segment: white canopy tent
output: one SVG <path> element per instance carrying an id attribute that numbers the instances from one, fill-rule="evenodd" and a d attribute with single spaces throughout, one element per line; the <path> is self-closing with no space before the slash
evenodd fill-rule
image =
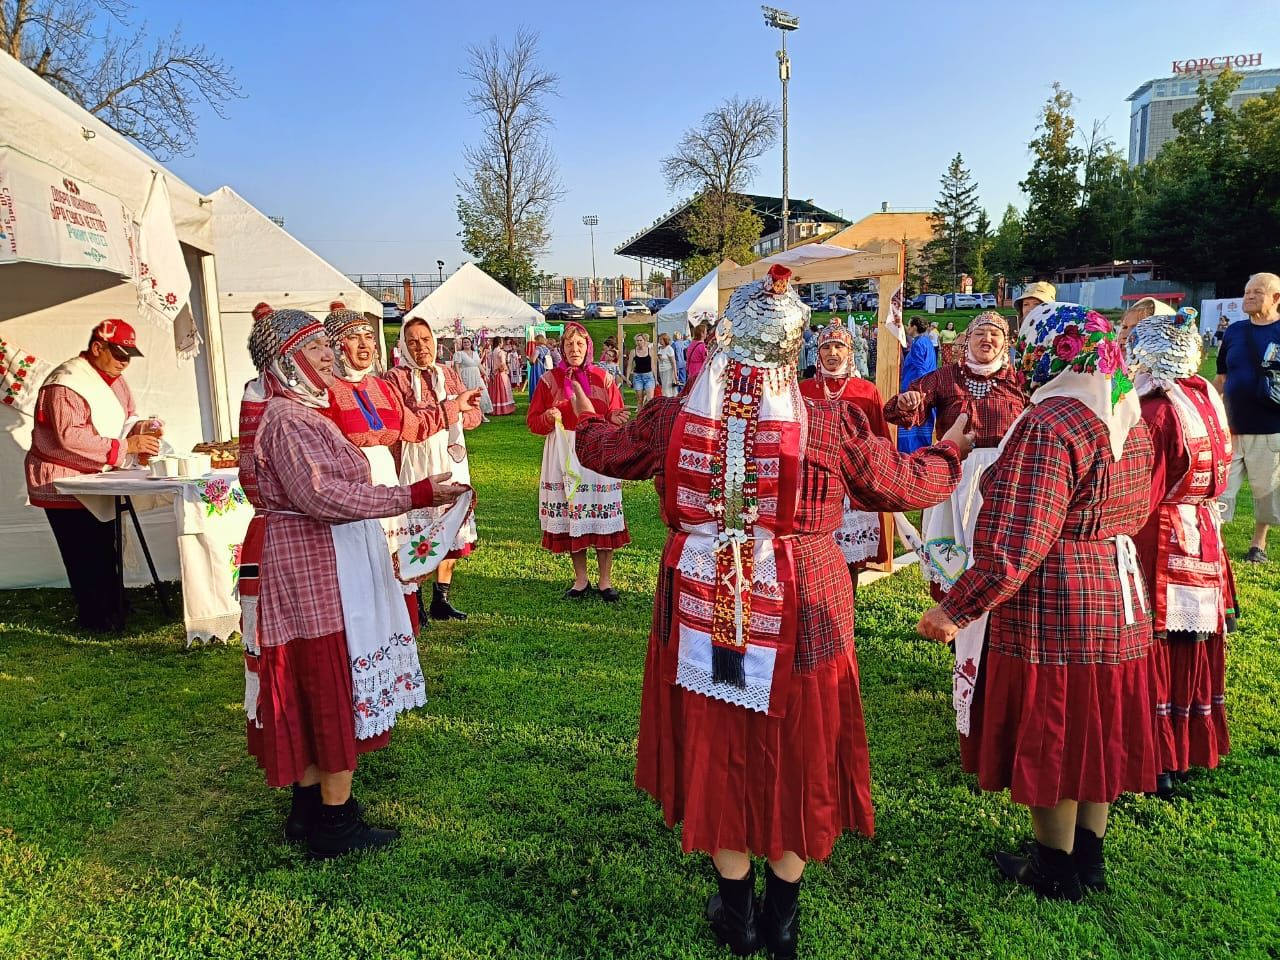
<path id="1" fill-rule="evenodd" d="M 178 450 L 221 436 L 227 426 L 219 417 L 219 396 L 225 392 L 221 369 L 209 362 L 220 350 L 209 204 L 197 191 L 165 170 L 159 163 L 7 55 L 0 55 L 0 186 L 12 200 L 0 206 L 0 334 L 9 348 L 55 365 L 85 349 L 92 327 L 107 317 L 120 317 L 134 324 L 144 356 L 133 361 L 126 375 L 140 413 L 164 418 L 167 437 Z M 173 331 L 138 315 L 138 293 L 121 264 L 118 239 L 127 238 L 128 220 L 140 217 L 155 176 L 165 176 L 176 231 L 191 284 L 190 310 L 205 347 L 192 362 L 179 363 Z M 64 570 L 44 515 L 27 504 L 23 461 L 30 444 L 32 420 L 11 407 L 0 407 L 0 588 L 65 584 Z M 93 234 L 78 250 L 108 250 L 101 269 L 86 257 L 73 261 L 76 245 L 60 242 L 58 256 L 23 252 L 31 220 L 19 221 L 17 214 L 51 210 L 50 187 L 68 195 L 66 207 L 95 217 L 73 235 L 74 218 L 55 226 L 76 241 Z M 178 576 L 172 508 L 142 515 L 162 577 Z M 46 221 L 41 240 L 57 236 Z M 100 231 L 93 222 L 108 221 L 110 229 Z M 145 566 L 134 579 L 141 584 L 146 577 Z M 34 392 L 37 382 L 23 387 Z"/>
<path id="2" fill-rule="evenodd" d="M 464 265 L 405 315 L 404 322 L 414 319 L 426 320 L 438 337 L 455 337 L 465 333 L 524 338 L 527 327 L 544 322 L 542 314 L 473 264 Z"/>
<path id="3" fill-rule="evenodd" d="M 211 194 L 213 234 L 217 247 L 219 304 L 224 344 L 222 363 L 229 390 L 229 412 L 232 424 L 239 424 L 240 386 L 257 376 L 247 348 L 254 306 L 262 301 L 277 309 L 299 309 L 322 320 L 335 300 L 368 316 L 378 331 L 381 344 L 382 304 L 267 217 L 227 185 Z"/>
<path id="4" fill-rule="evenodd" d="M 718 268 L 711 271 L 688 288 L 659 311 L 655 319 L 657 334 L 688 333 L 698 325 L 714 320 L 717 315 L 719 294 L 718 287 Z"/>

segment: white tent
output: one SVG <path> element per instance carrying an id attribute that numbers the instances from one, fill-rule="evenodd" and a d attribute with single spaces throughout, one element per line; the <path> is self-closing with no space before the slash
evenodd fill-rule
<path id="1" fill-rule="evenodd" d="M 485 332 L 491 336 L 524 337 L 528 326 L 545 322 L 543 315 L 476 266 L 468 262 L 404 316 L 404 320 L 425 319 L 439 337 L 453 337 L 464 331 L 471 333 Z"/>
<path id="2" fill-rule="evenodd" d="M 223 342 L 222 366 L 229 389 L 229 412 L 232 424 L 239 424 L 240 386 L 257 375 L 246 347 L 252 324 L 252 309 L 261 301 L 277 309 L 300 309 L 322 319 L 329 311 L 329 305 L 336 300 L 370 317 L 381 336 L 382 304 L 284 230 L 227 185 L 211 194 L 214 241 L 220 254 L 217 261 L 219 302 Z"/>
<path id="3" fill-rule="evenodd" d="M 0 55 L 0 179 L 10 202 L 0 202 L 0 247 L 11 255 L 0 255 L 0 337 L 12 348 L 55 365 L 85 349 L 91 328 L 106 317 L 122 317 L 135 325 L 144 357 L 134 360 L 126 375 L 141 415 L 157 414 L 167 422 L 167 436 L 179 450 L 224 434 L 227 425 L 219 417 L 219 395 L 224 389 L 221 371 L 208 362 L 220 347 L 209 205 L 196 190 L 166 171 L 159 163 L 7 55 Z M 115 270 L 93 268 L 93 263 L 10 254 L 25 240 L 17 213 L 50 208 L 48 191 L 53 184 L 76 198 L 67 206 L 83 210 L 89 196 L 112 229 L 95 232 L 96 249 L 117 247 L 123 223 L 140 215 L 156 175 L 166 177 L 177 234 L 191 282 L 191 311 L 206 348 L 191 362 L 179 363 L 172 331 L 138 315 L 137 289 L 118 267 L 119 249 L 111 250 Z M 27 506 L 23 461 L 30 444 L 31 419 L 9 407 L 0 407 L 0 588 L 65 584 L 65 574 L 46 520 L 40 511 Z M 143 515 L 162 575 L 176 577 L 177 563 L 172 508 Z M 41 195 L 20 196 L 24 190 Z"/>
<path id="4" fill-rule="evenodd" d="M 718 267 L 697 281 L 659 311 L 655 318 L 658 335 L 664 334 L 688 333 L 696 326 L 715 319 L 718 306 Z"/>

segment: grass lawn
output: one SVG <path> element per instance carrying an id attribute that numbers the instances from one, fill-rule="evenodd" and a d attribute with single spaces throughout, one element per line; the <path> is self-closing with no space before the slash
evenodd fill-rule
<path id="1" fill-rule="evenodd" d="M 700 916 L 714 881 L 706 858 L 681 856 L 678 838 L 631 783 L 645 640 L 663 530 L 651 485 L 629 484 L 625 494 L 634 543 L 617 557 L 621 605 L 563 603 L 570 568 L 537 547 L 536 484 L 541 445 L 516 417 L 496 419 L 470 435 L 482 547 L 458 572 L 452 598 L 472 619 L 424 631 L 421 648 L 432 700 L 397 726 L 391 747 L 362 761 L 356 788 L 373 821 L 401 826 L 404 839 L 385 852 L 316 867 L 279 840 L 288 796 L 268 790 L 244 747 L 241 657 L 236 647 L 183 648 L 181 625 L 161 619 L 152 599 L 139 591 L 129 634 L 108 640 L 76 634 L 68 592 L 0 592 L 0 958 L 42 958 L 684 958 L 721 957 Z M 1274 566 L 1237 568 L 1246 619 L 1231 643 L 1228 679 L 1234 751 L 1218 771 L 1193 775 L 1174 802 L 1126 796 L 1117 806 L 1108 839 L 1112 891 L 1077 907 L 1046 903 L 999 880 L 987 854 L 1028 834 L 1027 814 L 1000 795 L 983 794 L 958 768 L 947 653 L 913 634 L 927 595 L 913 571 L 879 582 L 860 595 L 858 638 L 878 816 L 876 838 L 844 837 L 828 863 L 811 867 L 802 897 L 805 958 L 1275 957 L 1280 940 L 1280 742 L 1280 649 Z M 1232 556 L 1247 546 L 1248 518 L 1227 529 Z"/>

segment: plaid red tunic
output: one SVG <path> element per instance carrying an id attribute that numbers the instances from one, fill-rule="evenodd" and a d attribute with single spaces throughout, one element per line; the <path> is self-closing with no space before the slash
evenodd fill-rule
<path id="1" fill-rule="evenodd" d="M 392 516 L 406 512 L 411 506 L 410 488 L 371 485 L 369 462 L 322 413 L 286 397 L 270 398 L 256 434 L 253 456 L 266 530 L 262 558 L 256 638 L 262 646 L 277 646 L 294 639 L 322 637 L 345 630 L 331 529 L 333 524 Z"/>
<path id="2" fill-rule="evenodd" d="M 481 424 L 483 416 L 477 405 L 465 414 L 459 413 L 456 401 L 448 399 L 439 402 L 429 384 L 423 382 L 420 402 L 415 399 L 413 377 L 422 375 L 420 371 L 402 365 L 387 372 L 381 378 L 394 387 L 402 402 L 406 417 L 403 439 L 409 442 L 419 442 L 436 433 L 449 428 L 461 418 L 464 429 L 471 431 Z M 443 364 L 436 364 L 444 372 L 446 397 L 455 397 L 467 391 L 460 378 L 452 368 Z"/>
<path id="3" fill-rule="evenodd" d="M 884 413 L 888 421 L 904 427 L 923 426 L 931 412 L 937 412 L 936 435 L 943 436 L 962 412 L 967 414 L 977 447 L 995 447 L 1028 403 L 1027 397 L 1020 385 L 1016 372 L 1008 365 L 989 378 L 976 377 L 962 364 L 949 364 L 912 382 L 908 389 L 924 394 L 924 402 L 913 411 L 902 410 L 896 395 L 885 404 Z M 979 400 L 966 385 L 966 377 L 976 382 L 992 382 L 991 392 Z"/>
<path id="4" fill-rule="evenodd" d="M 1146 425 L 1140 422 L 1131 429 L 1120 461 L 1113 460 L 1104 426 L 1084 404 L 1071 398 L 1052 398 L 1035 407 L 1018 424 L 1001 456 L 982 479 L 983 507 L 974 532 L 974 562 L 940 603 L 945 612 L 961 627 L 990 610 L 989 650 L 1035 664 L 1114 664 L 1147 656 L 1152 637 L 1150 616 L 1135 608 L 1137 622 L 1126 626 L 1115 535 L 1137 535 L 1149 514 L 1153 447 Z"/>
<path id="5" fill-rule="evenodd" d="M 804 451 L 800 499 L 795 516 L 793 550 L 796 572 L 799 621 L 794 666 L 797 671 L 810 671 L 847 650 L 852 645 L 854 626 L 853 596 L 846 565 L 831 535 L 841 523 L 845 491 L 856 508 L 871 511 L 908 510 L 934 505 L 948 498 L 960 478 L 960 460 L 954 444 L 944 443 L 907 455 L 899 453 L 888 441 L 873 435 L 865 416 L 853 404 L 805 401 L 808 418 L 808 445 Z M 644 406 L 635 419 L 616 428 L 597 416 L 578 421 L 576 450 L 583 465 L 606 475 L 631 480 L 654 479 L 660 503 L 665 502 L 665 456 L 681 400 L 661 397 Z M 651 636 L 665 638 L 671 612 L 667 577 L 660 573 Z"/>

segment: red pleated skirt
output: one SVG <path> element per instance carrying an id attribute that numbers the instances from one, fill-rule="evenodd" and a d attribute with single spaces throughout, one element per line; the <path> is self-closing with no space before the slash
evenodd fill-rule
<path id="1" fill-rule="evenodd" d="M 872 836 L 874 825 L 868 753 L 854 644 L 811 672 L 793 674 L 784 718 L 775 718 L 688 691 L 663 680 L 662 645 L 650 639 L 643 690 L 635 783 L 661 804 L 668 827 L 683 821 L 682 844 L 685 852 L 747 851 L 776 860 L 789 850 L 806 859 L 826 859 L 839 836 L 848 829 Z"/>
<path id="2" fill-rule="evenodd" d="M 1225 642 L 1222 634 L 1216 634 L 1203 641 L 1170 641 L 1157 637 L 1153 646 L 1157 680 L 1155 706 L 1160 747 L 1161 770 L 1170 772 L 1187 770 L 1192 766 L 1215 768 L 1230 749 L 1225 703 Z"/>
<path id="3" fill-rule="evenodd" d="M 551 533 L 544 531 L 542 535 L 542 547 L 555 554 L 579 552 L 591 548 L 599 550 L 609 550 L 621 548 L 630 543 L 629 531 L 624 526 L 624 530 L 609 534 L 590 534 L 576 537 L 566 533 Z"/>
<path id="4" fill-rule="evenodd" d="M 355 769 L 358 755 L 385 747 L 390 739 L 390 730 L 365 740 L 355 740 L 351 677 L 344 632 L 324 636 L 293 640 L 283 646 L 264 647 L 258 661 L 260 688 L 258 716 L 262 728 L 248 723 L 249 750 L 265 773 L 268 786 L 283 787 L 299 781 L 308 766 L 315 765 L 323 772 L 333 773 Z"/>
<path id="5" fill-rule="evenodd" d="M 1113 665 L 1079 664 L 1055 665 L 1033 663 L 986 650 L 974 696 L 970 736 L 960 738 L 963 769 L 977 774 L 980 788 L 990 791 L 1009 789 L 1014 802 L 1035 807 L 1053 807 L 1064 799 L 1108 804 L 1125 792 L 1154 791 L 1160 758 L 1154 715 L 1156 674 L 1155 662 L 1149 655 Z"/>

